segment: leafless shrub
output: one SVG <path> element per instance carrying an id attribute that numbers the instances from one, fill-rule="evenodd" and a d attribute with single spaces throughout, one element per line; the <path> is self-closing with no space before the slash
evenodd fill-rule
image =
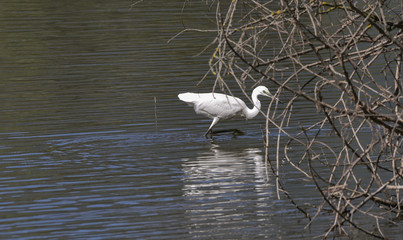
<path id="1" fill-rule="evenodd" d="M 209 2 L 216 10 L 217 36 L 211 44 L 216 47 L 209 62 L 210 72 L 216 76 L 216 86 L 230 92 L 227 79 L 234 79 L 242 89 L 268 82 L 277 88 L 276 96 L 286 102 L 284 109 L 277 108 L 277 103 L 273 101 L 265 114 L 267 119 L 265 140 L 267 168 L 274 172 L 279 198 L 282 192 L 309 220 L 309 224 L 314 224 L 316 218 L 324 208 L 330 206 L 334 219 L 323 238 L 329 237 L 331 233 L 348 234 L 352 227 L 374 237 L 385 238 L 379 222 L 383 221 L 395 224 L 402 215 L 403 167 L 402 144 L 403 124 L 401 62 L 403 47 L 402 2 L 383 0 L 366 0 L 362 1 L 342 0 L 326 1 L 312 0 L 282 0 L 278 1 L 234 0 L 229 3 L 222 1 Z M 301 173 L 301 177 L 307 178 L 314 183 L 323 200 L 320 204 L 313 206 L 314 212 L 292 199 L 293 193 L 288 191 L 282 173 L 283 164 L 292 166 Z M 302 124 L 294 122 L 301 100 L 318 121 Z M 377 229 L 368 228 L 358 222 L 360 215 L 372 220 Z M 289 148 L 301 149 L 302 153 L 299 159 L 289 154 Z M 273 144 L 269 140 L 269 131 L 278 131 L 277 138 Z M 323 135 L 335 136 L 330 144 Z"/>

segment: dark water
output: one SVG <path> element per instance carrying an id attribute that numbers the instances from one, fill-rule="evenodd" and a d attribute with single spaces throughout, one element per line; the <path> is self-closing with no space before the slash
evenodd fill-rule
<path id="1" fill-rule="evenodd" d="M 212 38 L 209 34 L 187 33 L 169 43 L 166 42 L 186 25 L 190 27 L 212 26 L 209 17 L 215 12 L 203 3 L 195 3 L 182 14 L 183 1 L 146 1 L 130 9 L 131 1 L 61 1 L 38 0 L 34 1 L 9 1 L 1 4 L 0 13 L 1 62 L 0 67 L 0 239 L 7 239 L 262 239 L 306 239 L 323 234 L 329 221 L 328 216 L 321 216 L 314 227 L 304 229 L 307 222 L 286 199 L 277 200 L 273 178 L 265 170 L 262 134 L 265 122 L 261 116 L 247 122 L 240 120 L 220 123 L 220 128 L 230 128 L 236 125 L 246 134 L 237 137 L 227 134 L 220 135 L 212 142 L 202 137 L 211 121 L 194 116 L 193 110 L 177 100 L 178 92 L 198 90 L 195 85 L 207 71 L 210 51 L 197 56 Z M 290 189 L 298 190 L 305 184 L 291 168 L 287 175 Z M 300 190 L 298 198 L 308 202 L 319 198 L 317 194 Z M 211 89 L 209 78 L 200 89 Z"/>

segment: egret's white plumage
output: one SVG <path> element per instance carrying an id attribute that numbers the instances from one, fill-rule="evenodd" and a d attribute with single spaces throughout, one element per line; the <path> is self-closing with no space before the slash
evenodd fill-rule
<path id="1" fill-rule="evenodd" d="M 246 119 L 250 119 L 254 117 L 258 114 L 261 107 L 261 103 L 258 99 L 258 95 L 262 95 L 273 98 L 273 96 L 265 86 L 258 86 L 253 90 L 252 95 L 252 100 L 255 106 L 250 110 L 246 105 L 241 99 L 232 96 L 219 93 L 182 93 L 178 95 L 179 99 L 185 102 L 189 105 L 194 107 L 195 112 L 213 119 L 211 124 L 206 133 L 206 136 L 211 131 L 212 127 L 216 124 L 221 120 L 230 119 L 234 117 L 245 117 Z"/>

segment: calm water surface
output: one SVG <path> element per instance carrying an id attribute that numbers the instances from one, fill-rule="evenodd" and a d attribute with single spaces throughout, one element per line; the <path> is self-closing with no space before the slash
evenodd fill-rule
<path id="1" fill-rule="evenodd" d="M 262 132 L 264 120 L 261 116 L 249 121 L 237 120 L 219 124 L 222 129 L 236 125 L 246 134 L 236 137 L 228 134 L 218 135 L 213 142 L 202 137 L 211 121 L 196 116 L 190 108 L 177 100 L 178 92 L 211 89 L 212 78 L 199 88 L 194 87 L 208 69 L 208 52 L 195 57 L 213 37 L 206 34 L 188 33 L 167 44 L 167 40 L 183 28 L 183 23 L 190 27 L 210 26 L 208 4 L 195 4 L 181 15 L 182 1 L 146 1 L 130 9 L 131 1 L 54 1 L 46 0 L 24 1 L 4 1 L 0 10 L 0 36 L 2 45 L 0 71 L 0 239 L 263 239 L 307 239 L 322 234 L 326 227 L 319 223 L 313 227 L 304 229 L 307 222 L 285 199 L 278 200 L 271 176 L 265 171 L 262 147 Z M 305 184 L 291 169 L 287 174 L 290 189 L 298 189 Z M 300 192 L 299 198 L 307 202 L 318 199 L 317 193 Z"/>

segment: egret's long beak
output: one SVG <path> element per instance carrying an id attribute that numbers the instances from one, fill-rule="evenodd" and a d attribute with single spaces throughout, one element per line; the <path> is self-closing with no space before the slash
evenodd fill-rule
<path id="1" fill-rule="evenodd" d="M 264 94 L 268 97 L 273 98 L 273 96 L 270 92 L 266 91 L 263 91 Z"/>
<path id="2" fill-rule="evenodd" d="M 266 96 L 276 100 L 277 101 L 281 103 L 281 101 L 276 97 L 269 92 L 267 91 L 263 91 L 263 92 Z"/>

